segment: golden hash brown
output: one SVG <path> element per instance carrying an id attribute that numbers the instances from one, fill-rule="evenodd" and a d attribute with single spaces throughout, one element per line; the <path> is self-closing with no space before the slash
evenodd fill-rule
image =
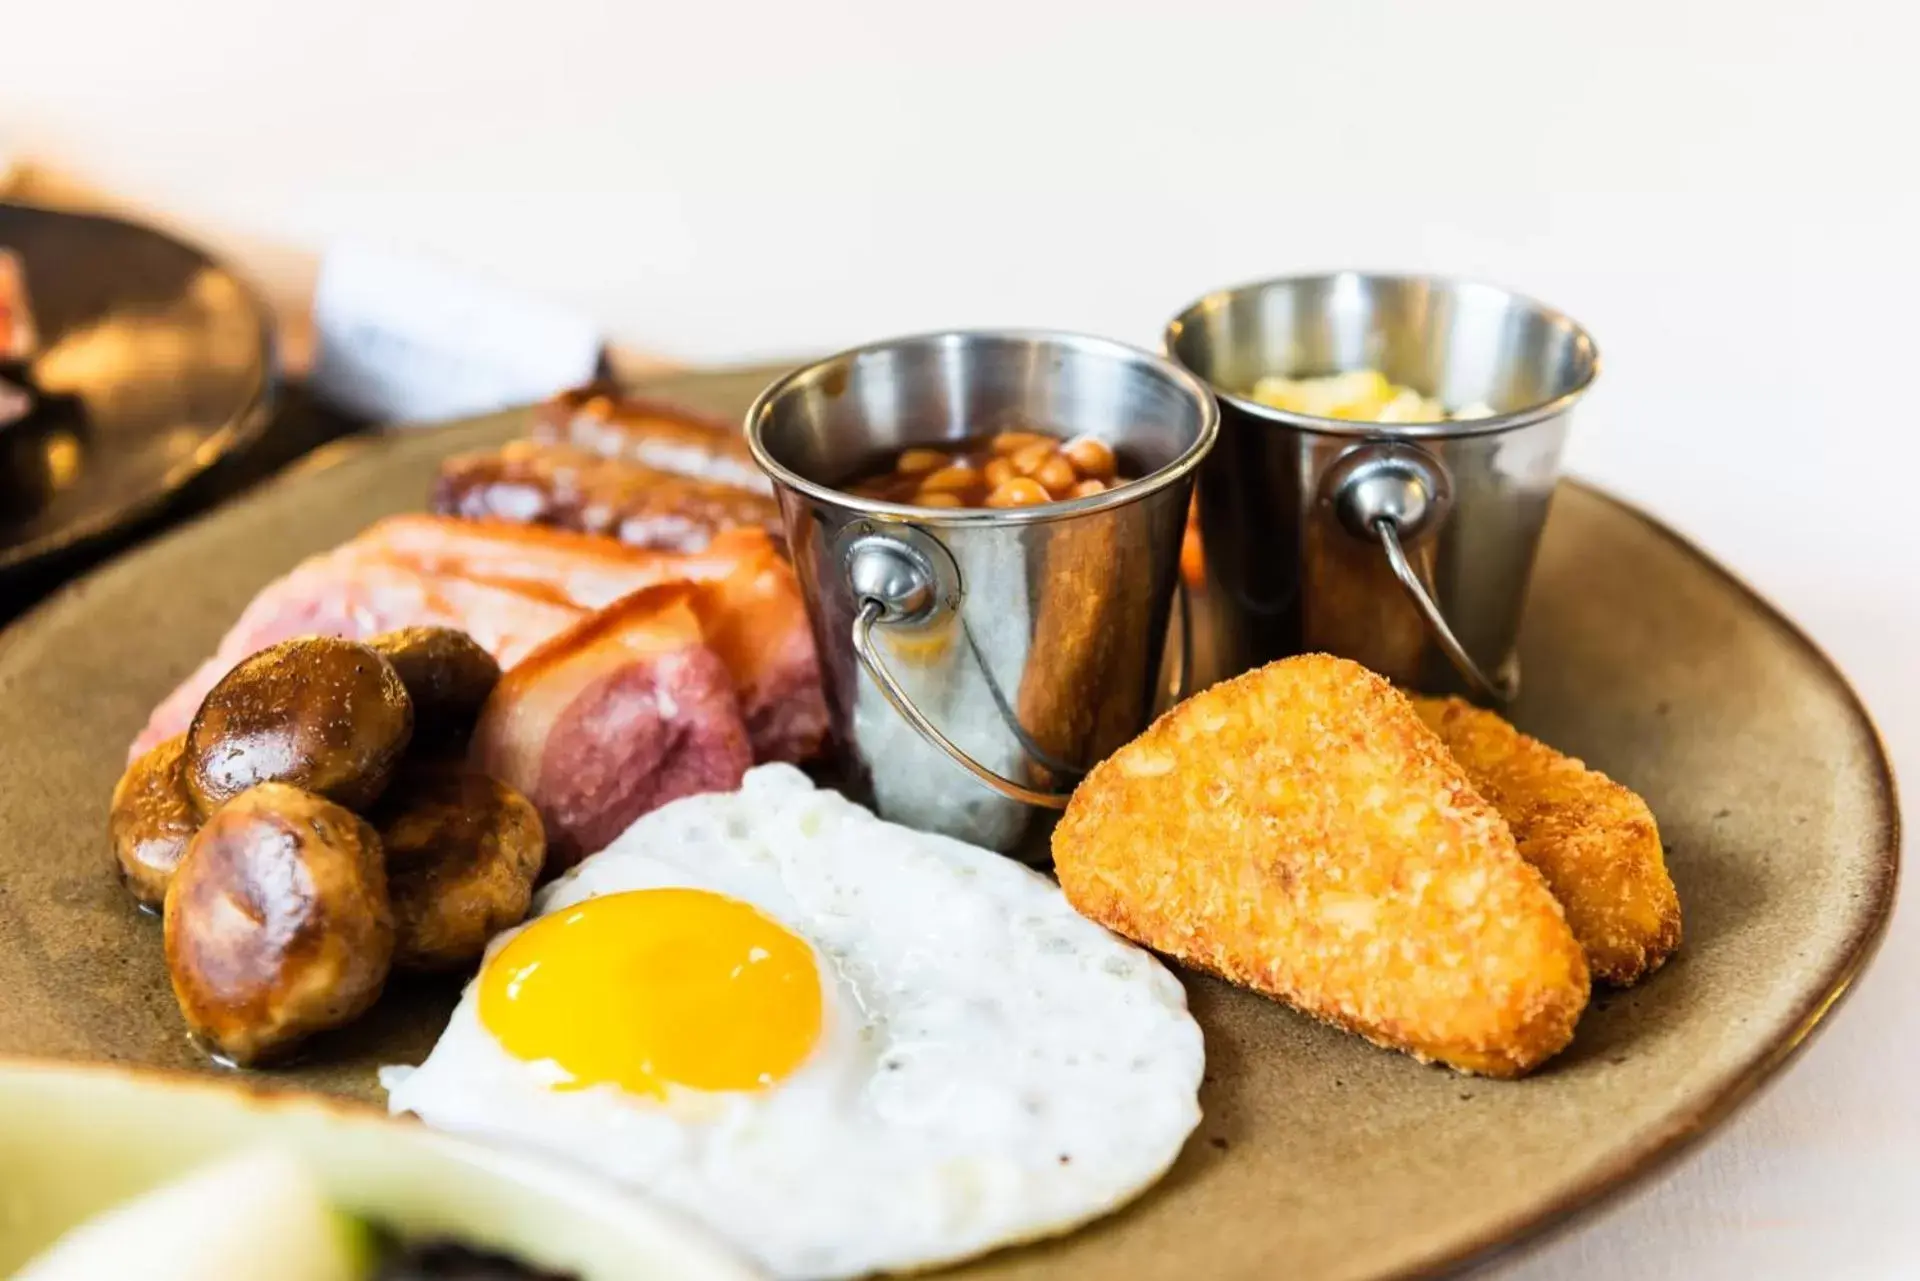
<path id="1" fill-rule="evenodd" d="M 1456 699 L 1413 698 L 1415 708 L 1462 765 L 1476 790 L 1499 810 L 1512 831 L 1521 855 L 1541 872 L 1562 906 L 1597 980 L 1628 985 L 1659 967 L 1681 943 L 1681 905 L 1666 867 L 1655 819 L 1636 793 L 1516 729 L 1499 716 Z"/>
<path id="2" fill-rule="evenodd" d="M 1506 825 L 1397 690 L 1358 664 L 1320 654 L 1273 663 L 1191 697 L 1090 773 L 1075 794 L 1052 840 L 1057 876 L 1071 903 L 1083 914 L 1146 946 L 1276 997 L 1388 1047 L 1493 1077 L 1521 1075 L 1567 1045 L 1590 994 L 1586 959 L 1541 876 L 1520 857 Z"/>

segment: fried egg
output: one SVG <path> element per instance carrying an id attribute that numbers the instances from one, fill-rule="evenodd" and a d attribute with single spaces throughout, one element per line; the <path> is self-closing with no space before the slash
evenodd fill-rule
<path id="1" fill-rule="evenodd" d="M 782 1277 L 838 1277 L 929 1266 L 1068 1229 L 1119 1206 L 1160 1177 L 1197 1123 L 1204 1048 L 1179 983 L 1153 958 L 1074 913 L 1051 880 L 987 850 L 884 822 L 786 765 L 755 768 L 735 793 L 684 798 L 652 813 L 540 894 L 530 922 L 499 937 L 423 1065 L 382 1071 L 391 1107 L 439 1127 L 555 1152 L 635 1187 L 703 1222 Z"/>

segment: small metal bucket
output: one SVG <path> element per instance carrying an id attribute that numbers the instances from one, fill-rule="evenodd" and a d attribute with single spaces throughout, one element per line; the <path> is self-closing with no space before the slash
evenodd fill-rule
<path id="1" fill-rule="evenodd" d="M 1111 341 L 1059 333 L 981 332 L 910 336 L 843 353 L 789 374 L 762 393 L 746 419 L 750 449 L 774 483 L 815 634 L 846 779 L 887 818 L 1009 852 L 1021 850 L 1038 813 L 1062 807 L 1079 776 L 1143 729 L 1154 711 L 1193 473 L 1215 440 L 1218 408 L 1200 381 L 1166 361 Z M 1067 436 L 1097 435 L 1139 479 L 1085 498 L 1010 510 L 917 507 L 857 497 L 839 488 L 901 448 L 1035 426 Z"/>
<path id="2" fill-rule="evenodd" d="M 1571 410 L 1598 372 L 1598 353 L 1588 333 L 1562 314 L 1496 287 L 1441 278 L 1345 273 L 1262 282 L 1208 295 L 1177 316 L 1164 335 L 1167 354 L 1211 385 L 1221 405 L 1221 441 L 1201 472 L 1199 507 L 1207 577 L 1200 599 L 1208 676 L 1228 675 L 1286 654 L 1323 650 L 1355 659 L 1402 684 L 1429 691 L 1458 689 L 1500 702 L 1518 692 L 1517 638 L 1530 572 L 1556 481 Z M 1318 418 L 1271 408 L 1250 398 L 1261 376 L 1304 377 L 1371 368 L 1454 409 L 1478 402 L 1496 411 L 1489 417 L 1416 424 L 1379 424 Z"/>

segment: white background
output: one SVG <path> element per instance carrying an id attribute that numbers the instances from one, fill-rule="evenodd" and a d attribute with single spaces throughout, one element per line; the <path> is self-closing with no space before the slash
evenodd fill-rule
<path id="1" fill-rule="evenodd" d="M 1601 340 L 1606 371 L 1580 422 L 1570 465 L 1676 523 L 1802 622 L 1863 689 L 1908 780 L 1920 780 L 1920 365 L 1911 357 L 1920 313 L 1920 96 L 1907 6 L 1847 3 L 1200 3 L 636 2 L 331 0 L 295 6 L 248 0 L 5 0 L 0 5 L 0 143 L 166 214 L 296 298 L 319 250 L 341 235 L 417 251 L 588 312 L 625 343 L 692 361 L 804 352 L 923 326 L 1006 323 L 1079 327 L 1151 344 L 1165 316 L 1209 286 L 1336 264 L 1427 268 L 1488 277 L 1542 296 L 1586 322 Z M 1857 996 L 1788 1077 L 1678 1172 L 1503 1275 L 1529 1279 L 1920 1276 L 1919 925 L 1903 917 Z"/>

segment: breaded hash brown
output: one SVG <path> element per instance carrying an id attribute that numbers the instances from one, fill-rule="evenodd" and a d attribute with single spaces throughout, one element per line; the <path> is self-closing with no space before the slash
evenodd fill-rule
<path id="1" fill-rule="evenodd" d="M 1497 715 L 1456 699 L 1413 697 L 1414 707 L 1459 761 L 1473 785 L 1506 819 L 1521 855 L 1541 872 L 1565 911 L 1595 978 L 1612 984 L 1629 985 L 1659 967 L 1681 943 L 1681 904 L 1666 867 L 1655 819 L 1641 797 L 1606 776 L 1524 734 Z"/>
<path id="2" fill-rule="evenodd" d="M 1397 689 L 1355 662 L 1311 654 L 1276 662 L 1194 695 L 1092 771 L 1079 787 L 1052 839 L 1056 871 L 1066 895 L 1079 912 L 1157 951 L 1281 999 L 1380 1044 L 1471 1072 L 1507 1078 L 1527 1072 L 1567 1044 L 1590 995 L 1586 958 L 1542 877 L 1519 855 L 1507 826 Z"/>

